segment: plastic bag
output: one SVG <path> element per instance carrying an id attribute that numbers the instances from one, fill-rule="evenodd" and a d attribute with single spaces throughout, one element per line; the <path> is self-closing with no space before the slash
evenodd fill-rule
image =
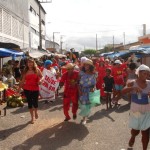
<path id="1" fill-rule="evenodd" d="M 100 104 L 101 103 L 100 100 L 100 90 L 95 90 L 94 92 L 90 92 L 89 95 L 89 100 L 91 104 Z"/>

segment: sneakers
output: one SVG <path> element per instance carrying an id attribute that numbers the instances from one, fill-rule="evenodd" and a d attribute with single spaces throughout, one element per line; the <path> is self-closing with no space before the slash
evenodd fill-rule
<path id="1" fill-rule="evenodd" d="M 87 122 L 87 118 L 85 117 L 83 117 L 82 123 L 84 126 Z"/>
<path id="2" fill-rule="evenodd" d="M 83 124 L 84 125 L 88 122 L 85 120 L 82 122 Z"/>

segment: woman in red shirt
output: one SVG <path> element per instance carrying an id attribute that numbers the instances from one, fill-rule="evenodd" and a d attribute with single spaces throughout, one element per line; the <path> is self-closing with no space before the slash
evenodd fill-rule
<path id="1" fill-rule="evenodd" d="M 19 91 L 21 87 L 22 88 L 24 89 L 24 93 L 27 99 L 28 105 L 29 110 L 31 115 L 31 121 L 32 125 L 34 122 L 34 118 L 37 119 L 38 117 L 37 109 L 38 107 L 38 103 L 39 89 L 39 85 L 42 81 L 43 78 L 42 77 L 41 71 L 38 68 L 35 62 L 32 58 L 31 58 L 27 60 L 27 66 L 26 66 L 24 71 L 23 74 L 22 79 L 20 83 L 20 86 Z"/>

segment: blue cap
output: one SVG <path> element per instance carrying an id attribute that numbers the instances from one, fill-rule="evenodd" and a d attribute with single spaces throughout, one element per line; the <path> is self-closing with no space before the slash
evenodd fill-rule
<path id="1" fill-rule="evenodd" d="M 51 65 L 52 63 L 52 61 L 48 60 L 47 59 L 44 63 L 44 66 L 46 69 L 47 65 Z"/>

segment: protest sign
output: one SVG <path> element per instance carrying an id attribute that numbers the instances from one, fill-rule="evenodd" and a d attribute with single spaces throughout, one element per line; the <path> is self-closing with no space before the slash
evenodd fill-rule
<path id="1" fill-rule="evenodd" d="M 55 97 L 55 93 L 59 85 L 59 82 L 56 78 L 55 74 L 50 70 L 48 70 L 44 68 L 43 72 L 44 80 L 40 86 L 39 85 L 40 89 L 40 94 L 42 98 L 54 99 Z"/>

